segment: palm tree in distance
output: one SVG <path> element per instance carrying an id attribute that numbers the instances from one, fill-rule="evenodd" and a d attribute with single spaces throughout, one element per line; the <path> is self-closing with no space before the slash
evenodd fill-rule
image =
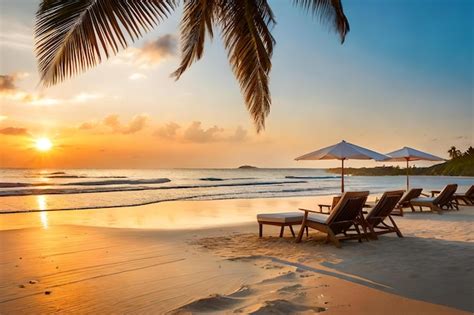
<path id="1" fill-rule="evenodd" d="M 42 0 L 38 9 L 35 28 L 36 52 L 42 84 L 46 86 L 53 85 L 93 67 L 128 46 L 130 40 L 135 41 L 167 17 L 183 3 L 183 10 L 180 28 L 181 63 L 172 76 L 178 79 L 193 62 L 199 60 L 203 54 L 206 37 L 212 38 L 216 27 L 220 30 L 231 67 L 240 86 L 247 107 L 255 123 L 257 131 L 261 131 L 265 125 L 265 119 L 269 113 L 271 102 L 269 87 L 269 77 L 273 47 L 275 43 L 271 30 L 275 24 L 275 17 L 267 0 Z M 314 15 L 339 33 L 342 44 L 349 28 L 340 0 L 290 0 L 295 5 Z"/>
<path id="2" fill-rule="evenodd" d="M 454 159 L 460 157 L 462 155 L 461 151 L 456 148 L 455 146 L 451 146 L 451 147 L 448 151 L 448 153 L 451 159 Z"/>

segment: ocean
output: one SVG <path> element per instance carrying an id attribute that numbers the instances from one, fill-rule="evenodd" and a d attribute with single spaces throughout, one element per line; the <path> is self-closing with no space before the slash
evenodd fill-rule
<path id="1" fill-rule="evenodd" d="M 69 169 L 65 170 L 57 169 L 44 170 L 22 169 L 0 169 L 0 213 L 53 210 L 71 210 L 104 208 L 130 206 L 177 200 L 200 200 L 261 198 L 328 195 L 340 193 L 340 176 L 330 173 L 323 169 L 165 169 L 147 170 L 125 169 Z M 346 176 L 345 180 L 346 190 L 369 190 L 374 195 L 390 189 L 404 189 L 406 180 L 404 176 Z M 474 184 L 474 177 L 426 176 L 412 176 L 410 179 L 411 187 L 421 187 L 426 190 L 439 189 L 449 183 L 458 183 L 460 192 L 466 190 L 468 186 Z"/>

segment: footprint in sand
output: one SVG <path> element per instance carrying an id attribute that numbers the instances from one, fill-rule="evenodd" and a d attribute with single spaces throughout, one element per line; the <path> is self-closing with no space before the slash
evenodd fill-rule
<path id="1" fill-rule="evenodd" d="M 302 312 L 306 312 L 310 311 L 316 313 L 323 312 L 327 309 L 323 307 L 311 307 L 303 305 L 293 303 L 286 300 L 274 300 L 272 301 L 267 301 L 259 308 L 255 311 L 248 314 L 258 315 L 263 314 L 288 314 Z"/>

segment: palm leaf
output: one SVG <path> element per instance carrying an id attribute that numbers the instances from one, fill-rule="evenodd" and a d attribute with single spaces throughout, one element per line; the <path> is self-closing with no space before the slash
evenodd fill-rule
<path id="1" fill-rule="evenodd" d="M 234 73 L 241 87 L 247 107 L 256 125 L 257 131 L 263 130 L 265 124 L 265 118 L 269 114 L 271 102 L 269 87 L 269 75 L 271 68 L 271 58 L 273 50 L 274 40 L 269 29 L 274 23 L 274 19 L 273 14 L 266 0 L 223 0 L 219 2 L 219 23 L 222 28 L 224 45 L 228 51 L 228 57 Z"/>
<path id="2" fill-rule="evenodd" d="M 343 43 L 346 35 L 350 30 L 349 23 L 344 13 L 341 1 L 339 0 L 293 0 L 294 5 L 301 7 L 315 16 L 319 17 L 322 22 L 325 22 L 333 26 L 335 30 L 339 33 L 341 39 L 341 43 Z"/>
<path id="3" fill-rule="evenodd" d="M 195 61 L 199 60 L 202 56 L 204 49 L 206 31 L 212 39 L 213 35 L 213 25 L 215 22 L 216 0 L 187 0 L 184 4 L 182 21 L 181 22 L 181 50 L 182 52 L 181 63 L 179 67 L 172 75 L 177 79 L 182 75 L 187 68 Z"/>
<path id="4" fill-rule="evenodd" d="M 102 59 L 104 54 L 107 59 L 111 55 L 116 55 L 120 48 L 125 48 L 128 44 L 127 37 L 133 41 L 142 36 L 142 33 L 148 31 L 167 16 L 177 5 L 177 0 L 143 0 L 139 1 L 129 0 L 43 0 L 37 13 L 37 18 L 35 27 L 36 51 L 42 83 L 47 86 L 55 84 L 97 65 Z"/>

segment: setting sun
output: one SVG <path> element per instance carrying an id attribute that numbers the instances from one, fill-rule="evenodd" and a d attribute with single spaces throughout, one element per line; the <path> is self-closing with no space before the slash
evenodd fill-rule
<path id="1" fill-rule="evenodd" d="M 50 139 L 46 138 L 40 138 L 35 141 L 35 147 L 38 151 L 45 152 L 51 150 L 51 149 L 53 146 L 53 145 Z"/>

